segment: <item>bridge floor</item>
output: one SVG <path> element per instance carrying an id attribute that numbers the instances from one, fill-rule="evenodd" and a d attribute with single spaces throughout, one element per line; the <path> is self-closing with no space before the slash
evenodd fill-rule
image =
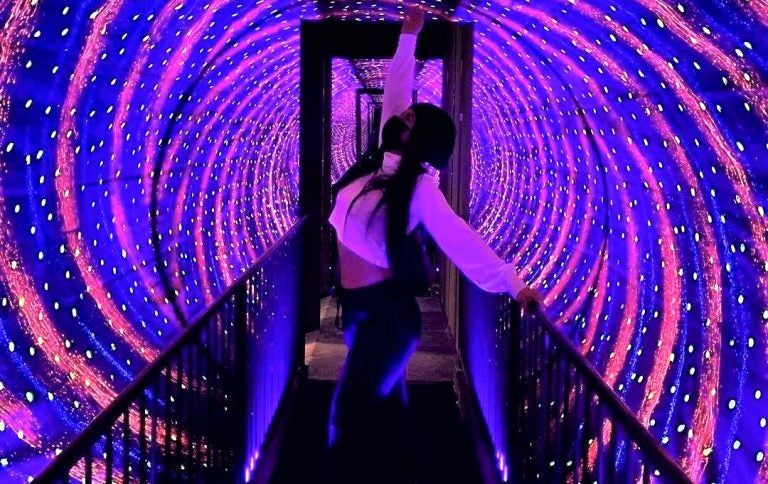
<path id="1" fill-rule="evenodd" d="M 454 340 L 447 327 L 445 316 L 434 298 L 424 298 L 419 301 L 423 317 L 422 341 L 408 368 L 409 393 L 417 427 L 415 433 L 421 453 L 421 484 L 482 483 L 468 431 L 460 415 L 453 386 L 453 372 L 456 358 Z M 334 328 L 335 301 L 323 300 L 321 329 L 307 335 L 306 348 L 310 379 L 301 388 L 294 419 L 288 424 L 272 484 L 319 483 L 323 462 L 323 445 L 326 439 L 326 426 L 333 387 L 346 352 L 341 333 Z"/>

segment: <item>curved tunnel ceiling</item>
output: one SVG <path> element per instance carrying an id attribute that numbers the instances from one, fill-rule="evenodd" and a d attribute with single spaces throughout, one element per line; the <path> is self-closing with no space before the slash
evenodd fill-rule
<path id="1" fill-rule="evenodd" d="M 552 315 L 692 477 L 706 480 L 768 479 L 765 379 L 768 350 L 768 240 L 765 207 L 768 197 L 768 98 L 766 89 L 768 8 L 761 2 L 570 1 L 528 3 L 522 1 L 433 3 L 434 14 L 475 23 L 475 52 L 471 222 L 499 253 L 517 264 L 527 281 L 543 289 Z M 392 20 L 399 15 L 398 2 L 228 2 L 163 2 L 7 0 L 0 5 L 0 252 L 0 476 L 21 480 L 35 473 L 135 376 L 179 330 L 177 320 L 193 317 L 297 219 L 299 112 L 299 21 L 332 16 L 364 21 Z M 341 64 L 334 72 L 338 81 L 334 102 L 342 124 L 354 119 L 354 104 L 341 86 L 360 87 L 353 67 Z M 421 85 L 438 100 L 440 75 L 426 75 Z M 349 127 L 334 130 L 335 139 L 351 143 Z M 337 163 L 350 162 L 349 146 L 336 157 Z"/>

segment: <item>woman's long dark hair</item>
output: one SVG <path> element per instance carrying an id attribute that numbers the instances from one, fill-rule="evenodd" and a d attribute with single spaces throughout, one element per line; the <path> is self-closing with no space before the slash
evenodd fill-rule
<path id="1" fill-rule="evenodd" d="M 415 122 L 408 139 L 404 146 L 401 161 L 395 173 L 389 176 L 373 177 L 351 202 L 347 215 L 356 201 L 365 194 L 374 190 L 382 190 L 382 195 L 368 221 L 369 229 L 374 216 L 382 207 L 386 209 L 386 226 L 385 230 L 388 260 L 395 276 L 403 271 L 401 264 L 407 233 L 411 202 L 418 177 L 426 171 L 421 162 L 426 162 L 438 169 L 444 168 L 450 158 L 455 144 L 456 130 L 452 119 L 445 111 L 436 106 L 426 103 L 416 103 L 411 106 L 415 114 Z M 358 162 L 346 172 L 332 188 L 334 197 L 343 188 L 357 179 L 375 172 L 381 168 L 383 160 L 383 151 L 376 149 L 365 153 Z"/>

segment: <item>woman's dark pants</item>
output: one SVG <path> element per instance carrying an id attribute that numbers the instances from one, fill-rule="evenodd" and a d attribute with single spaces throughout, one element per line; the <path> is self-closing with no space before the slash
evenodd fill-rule
<path id="1" fill-rule="evenodd" d="M 418 305 L 414 297 L 400 292 L 389 278 L 380 283 L 362 288 L 342 291 L 340 296 L 344 333 L 348 354 L 332 399 L 329 423 L 329 459 L 327 463 L 331 482 L 348 483 L 370 483 L 377 482 L 398 483 L 413 482 L 417 467 L 416 446 L 408 404 L 405 370 L 408 361 L 416 349 L 421 332 L 421 317 Z"/>

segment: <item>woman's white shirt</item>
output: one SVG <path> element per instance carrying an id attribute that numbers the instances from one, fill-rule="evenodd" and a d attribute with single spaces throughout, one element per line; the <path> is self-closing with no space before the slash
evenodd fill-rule
<path id="1" fill-rule="evenodd" d="M 488 292 L 507 293 L 516 296 L 525 284 L 518 276 L 513 264 L 505 263 L 465 221 L 454 212 L 438 187 L 436 179 L 428 174 L 423 174 L 417 180 L 410 208 L 408 228 L 409 232 L 421 224 L 448 258 L 475 284 Z M 381 170 L 373 174 L 357 179 L 339 191 L 329 221 L 336 230 L 339 242 L 366 261 L 383 268 L 389 268 L 386 251 L 385 220 L 386 208 L 382 207 L 371 219 L 371 214 L 382 194 L 377 189 L 361 196 L 350 209 L 350 204 L 372 177 L 391 175 L 396 171 L 400 161 L 400 156 L 386 151 Z M 387 73 L 382 110 L 382 124 L 393 115 L 402 113 L 411 105 L 415 60 L 416 34 L 402 34 L 394 57 Z"/>

